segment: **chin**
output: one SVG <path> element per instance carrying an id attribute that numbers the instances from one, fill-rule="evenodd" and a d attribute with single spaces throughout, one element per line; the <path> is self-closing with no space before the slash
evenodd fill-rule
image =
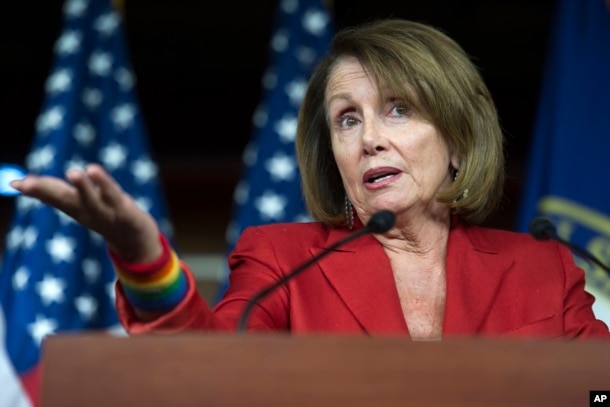
<path id="1" fill-rule="evenodd" d="M 370 205 L 370 210 L 366 211 L 372 214 L 382 210 L 387 210 L 395 214 L 397 214 L 405 211 L 406 209 L 404 203 L 399 204 L 395 203 L 387 202 L 385 202 L 381 204 Z"/>

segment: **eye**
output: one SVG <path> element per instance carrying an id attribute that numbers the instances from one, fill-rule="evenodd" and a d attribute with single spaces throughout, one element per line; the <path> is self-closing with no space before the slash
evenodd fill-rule
<path id="1" fill-rule="evenodd" d="M 337 117 L 335 121 L 337 127 L 341 129 L 348 129 L 355 126 L 360 122 L 357 118 L 352 115 L 348 114 L 342 114 Z"/>
<path id="2" fill-rule="evenodd" d="M 390 112 L 392 116 L 405 116 L 408 114 L 409 110 L 407 106 L 402 103 L 398 103 L 394 105 L 394 106 L 391 110 L 391 112 Z"/>

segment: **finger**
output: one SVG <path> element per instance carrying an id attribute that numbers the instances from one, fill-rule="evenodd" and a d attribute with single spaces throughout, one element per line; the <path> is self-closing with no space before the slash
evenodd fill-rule
<path id="1" fill-rule="evenodd" d="M 23 194 L 39 200 L 44 203 L 54 207 L 72 216 L 79 205 L 79 197 L 76 189 L 65 181 L 59 178 L 50 176 L 45 176 L 29 175 L 20 180 L 16 180 L 11 183 L 11 186 L 19 191 Z"/>
<path id="2" fill-rule="evenodd" d="M 91 164 L 85 168 L 86 175 L 99 187 L 101 198 L 107 205 L 114 207 L 118 207 L 121 203 L 123 199 L 124 193 L 121 187 L 109 173 L 101 166 L 97 164 Z"/>
<path id="3" fill-rule="evenodd" d="M 90 213 L 99 213 L 104 211 L 104 203 L 101 201 L 99 188 L 88 176 L 85 171 L 77 169 L 70 169 L 66 174 L 66 178 L 70 181 L 77 191 L 84 210 Z"/>

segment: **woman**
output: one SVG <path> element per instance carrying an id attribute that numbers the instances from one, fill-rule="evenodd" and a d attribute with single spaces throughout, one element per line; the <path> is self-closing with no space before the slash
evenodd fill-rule
<path id="1" fill-rule="evenodd" d="M 91 165 L 83 172 L 71 171 L 66 175 L 70 183 L 54 178 L 29 176 L 11 185 L 58 208 L 106 238 L 118 274 L 117 305 L 122 323 L 130 333 L 195 329 L 235 329 L 248 301 L 260 290 L 271 285 L 326 248 L 360 228 L 379 210 L 389 210 L 397 216 L 395 226 L 387 233 L 364 236 L 345 245 L 261 300 L 253 309 L 247 324 L 249 330 L 290 330 L 294 332 L 341 332 L 408 335 L 415 340 L 435 340 L 454 335 L 504 335 L 546 337 L 610 336 L 607 325 L 593 317 L 591 296 L 584 291 L 584 273 L 576 267 L 569 252 L 555 243 L 539 243 L 526 235 L 477 227 L 500 202 L 503 179 L 502 136 L 493 102 L 475 67 L 456 43 L 432 27 L 408 21 L 386 20 L 339 32 L 329 54 L 313 75 L 302 105 L 297 134 L 297 148 L 305 199 L 315 222 L 303 224 L 280 224 L 249 228 L 244 232 L 230 258 L 230 284 L 223 300 L 212 311 L 195 289 L 194 279 L 187 265 L 180 262 L 151 217 L 140 210 L 100 166 Z"/>

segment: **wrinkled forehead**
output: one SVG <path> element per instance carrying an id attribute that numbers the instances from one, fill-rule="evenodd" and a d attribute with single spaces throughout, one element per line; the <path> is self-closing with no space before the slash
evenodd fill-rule
<path id="1" fill-rule="evenodd" d="M 325 98 L 327 102 L 332 96 L 342 92 L 347 88 L 355 81 L 361 81 L 363 80 L 369 82 L 373 87 L 377 87 L 377 85 L 369 71 L 356 57 L 349 56 L 337 60 L 329 70 L 325 91 Z"/>
<path id="2" fill-rule="evenodd" d="M 335 95 L 352 80 L 366 78 L 376 90 L 380 101 L 386 100 L 389 98 L 398 98 L 408 103 L 414 107 L 419 108 L 418 97 L 415 88 L 409 81 L 408 77 L 398 69 L 390 64 L 384 64 L 383 61 L 376 61 L 374 64 L 351 55 L 345 55 L 337 58 L 329 68 L 327 78 L 325 92 L 325 106 L 328 107 L 329 100 Z"/>

